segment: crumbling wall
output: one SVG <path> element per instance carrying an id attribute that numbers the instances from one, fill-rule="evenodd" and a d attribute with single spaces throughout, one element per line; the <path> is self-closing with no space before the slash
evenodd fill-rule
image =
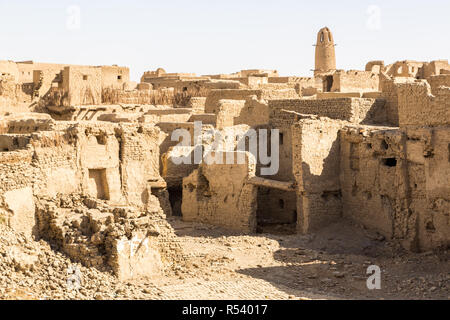
<path id="1" fill-rule="evenodd" d="M 98 123 L 87 126 L 80 125 L 74 128 L 77 135 L 78 146 L 79 150 L 79 159 L 83 178 L 82 183 L 82 187 L 86 195 L 105 200 L 109 200 L 116 204 L 122 202 L 121 182 L 119 168 L 120 163 L 119 154 L 120 147 L 118 139 L 116 138 L 113 126 Z"/>
<path id="2" fill-rule="evenodd" d="M 349 71 L 338 71 L 333 74 L 333 84 L 331 90 L 333 92 L 364 92 L 379 91 L 379 75 L 370 71 L 359 71 L 351 70 Z"/>
<path id="3" fill-rule="evenodd" d="M 183 191 L 182 212 L 183 220 L 206 223 L 221 226 L 233 230 L 244 232 L 256 232 L 256 215 L 257 187 L 247 183 L 248 179 L 255 175 L 256 165 L 254 158 L 249 153 L 233 152 L 225 152 L 221 154 L 223 160 L 223 164 L 210 164 L 202 163 L 198 169 L 194 171 L 191 175 L 183 179 Z M 245 158 L 244 164 L 226 164 L 225 160 L 227 156 L 236 156 L 241 153 Z M 210 156 L 215 157 L 215 153 Z"/>
<path id="4" fill-rule="evenodd" d="M 435 89 L 435 96 L 432 95 L 430 86 L 426 81 L 422 80 L 417 82 L 399 84 L 398 93 L 399 123 L 400 127 L 409 126 L 433 126 L 446 125 L 450 124 L 450 88 L 446 87 L 442 87 Z"/>
<path id="5" fill-rule="evenodd" d="M 385 101 L 382 99 L 356 98 L 337 98 L 333 99 L 323 99 L 319 100 L 305 99 L 277 100 L 269 100 L 269 108 L 271 111 L 271 117 L 280 112 L 280 110 L 288 110 L 303 114 L 312 114 L 320 116 L 349 121 L 355 123 L 381 123 L 385 122 L 386 116 L 384 107 Z"/>
<path id="6" fill-rule="evenodd" d="M 421 128 L 407 128 L 403 131 L 406 137 L 406 156 L 408 163 L 409 193 L 411 198 L 410 205 L 410 211 L 412 215 L 417 217 L 416 229 L 417 235 L 417 249 L 424 251 L 441 247 L 448 247 L 450 244 L 450 221 L 449 217 L 450 211 L 450 172 L 450 127 Z"/>
<path id="7" fill-rule="evenodd" d="M 346 122 L 322 118 L 306 118 L 300 120 L 291 127 L 292 142 L 291 140 L 293 157 L 292 162 L 293 175 L 297 184 L 297 229 L 304 234 L 318 229 L 342 217 L 342 206 L 339 176 L 340 158 L 339 132 Z"/>
<path id="8" fill-rule="evenodd" d="M 101 69 L 102 87 L 103 88 L 124 89 L 124 85 L 130 81 L 129 71 L 129 67 L 109 66 L 101 66 L 100 69 Z"/>
<path id="9" fill-rule="evenodd" d="M 230 127 L 234 125 L 235 118 L 239 117 L 240 114 L 245 105 L 245 100 L 226 100 L 222 99 L 218 101 L 218 105 L 216 109 L 217 113 L 217 119 L 216 126 L 218 130 L 222 129 L 226 127 Z"/>
<path id="10" fill-rule="evenodd" d="M 100 199 L 117 204 L 130 204 L 141 208 L 146 206 L 152 186 L 163 189 L 159 172 L 159 129 L 152 126 L 144 126 L 138 127 L 105 123 L 86 123 L 82 124 L 66 123 L 59 123 L 54 131 L 40 132 L 29 135 L 10 135 L 0 136 L 0 145 L 3 151 L 0 155 L 5 158 L 4 166 L 0 172 L 5 175 L 3 181 L 4 192 L 31 187 L 34 195 L 45 197 L 54 197 L 59 194 L 67 195 L 75 193 Z M 30 151 L 30 160 L 17 162 L 13 158 Z"/>
<path id="11" fill-rule="evenodd" d="M 5 122 L 7 123 L 6 130 L 9 133 L 25 134 L 40 131 L 49 131 L 53 130 L 54 124 L 54 119 L 53 121 L 49 114 L 25 113 L 11 115 L 5 118 Z"/>
<path id="12" fill-rule="evenodd" d="M 380 233 L 387 238 L 395 237 L 409 242 L 410 246 L 415 240 L 415 233 L 414 229 L 415 219 L 408 214 L 407 177 L 407 166 L 404 155 L 403 137 L 397 129 L 369 128 L 355 128 L 349 127 L 341 132 L 341 183 L 344 215 Z"/>
<path id="13" fill-rule="evenodd" d="M 71 195 L 67 197 L 53 198 L 42 198 L 37 200 L 37 216 L 39 232 L 42 238 L 48 241 L 69 256 L 72 260 L 80 262 L 86 266 L 93 267 L 103 271 L 113 271 L 122 281 L 144 277 L 161 276 L 184 263 L 184 257 L 173 230 L 167 222 L 156 197 L 152 197 L 152 210 L 141 211 L 131 207 L 112 207 L 103 202 L 88 198 L 80 198 L 76 195 Z"/>
<path id="14" fill-rule="evenodd" d="M 189 101 L 188 106 L 189 107 L 192 109 L 192 113 L 195 114 L 203 114 L 205 113 L 205 109 L 206 97 L 191 97 Z"/>
<path id="15" fill-rule="evenodd" d="M 64 68 L 62 88 L 68 94 L 67 106 L 82 105 L 97 105 L 102 103 L 102 69 L 95 67 L 87 67 L 69 66 Z"/>
<path id="16" fill-rule="evenodd" d="M 2 183 L 0 185 L 0 220 L 18 232 L 22 232 L 28 236 L 31 237 L 34 232 L 35 221 L 34 220 L 34 204 L 32 194 L 32 169 L 31 165 L 32 157 L 32 151 L 28 150 L 19 150 L 7 152 L 0 152 L 0 179 Z"/>
<path id="17" fill-rule="evenodd" d="M 160 173 L 160 154 L 159 150 L 160 134 L 159 128 L 149 125 L 143 125 L 138 127 L 128 124 L 122 124 L 116 132 L 120 145 L 120 161 L 121 179 L 123 186 L 123 192 L 129 204 L 137 207 L 148 206 L 148 200 L 152 192 L 152 188 L 160 188 L 162 180 Z"/>
<path id="18" fill-rule="evenodd" d="M 0 74 L 0 113 L 4 110 L 5 112 L 18 111 L 17 108 L 10 108 L 12 107 L 16 107 L 22 104 L 27 104 L 31 103 L 32 99 L 31 92 L 27 92 L 22 84 L 16 82 L 13 75 L 7 74 Z"/>
<path id="19" fill-rule="evenodd" d="M 443 74 L 441 75 L 435 75 L 428 78 L 428 81 L 430 85 L 432 94 L 434 95 L 438 94 L 438 89 L 443 86 L 446 87 L 450 87 L 450 74 Z"/>
<path id="20" fill-rule="evenodd" d="M 166 109 L 159 109 L 149 110 L 143 114 L 141 118 L 140 117 L 140 122 L 150 123 L 169 122 L 187 122 L 190 118 L 192 114 L 192 110 L 188 108 L 170 108 Z"/>
<path id="21" fill-rule="evenodd" d="M 450 173 L 448 141 L 450 133 L 448 127 L 434 128 L 417 128 L 409 127 L 404 130 L 375 128 L 349 128 L 342 131 L 341 140 L 341 182 L 345 215 L 369 228 L 377 231 L 386 237 L 400 240 L 405 247 L 411 250 L 420 251 L 443 247 L 448 247 L 450 241 L 449 226 L 449 196 L 450 192 L 448 182 Z"/>
<path id="22" fill-rule="evenodd" d="M 219 100 L 246 100 L 252 96 L 256 95 L 257 99 L 271 100 L 272 99 L 298 99 L 299 97 L 295 89 L 289 88 L 287 89 L 275 90 L 265 89 L 267 90 L 261 89 L 252 90 L 246 89 L 242 89 L 238 90 L 234 89 L 222 90 L 211 90 L 208 95 L 206 99 L 205 106 L 205 113 L 217 113 L 217 108 Z"/>
<path id="23" fill-rule="evenodd" d="M 260 100 L 257 99 L 257 96 L 252 96 L 247 99 L 244 106 L 237 117 L 235 117 L 234 122 L 235 125 L 242 124 L 246 124 L 251 127 L 255 127 L 263 125 L 267 125 L 269 122 L 270 110 L 267 101 L 262 99 Z"/>

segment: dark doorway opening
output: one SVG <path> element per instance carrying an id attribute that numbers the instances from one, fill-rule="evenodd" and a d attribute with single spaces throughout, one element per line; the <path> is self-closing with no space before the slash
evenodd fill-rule
<path id="1" fill-rule="evenodd" d="M 325 92 L 331 92 L 331 91 L 333 84 L 333 76 L 326 76 L 325 81 Z"/>
<path id="2" fill-rule="evenodd" d="M 293 234 L 296 232 L 297 218 L 297 210 L 296 193 L 270 188 L 260 187 L 258 188 L 257 221 L 257 233 L 282 234 Z"/>
<path id="3" fill-rule="evenodd" d="M 181 217 L 182 215 L 181 209 L 182 199 L 182 189 L 181 185 L 176 187 L 172 187 L 168 188 L 169 196 L 169 200 L 172 210 L 172 215 Z"/>

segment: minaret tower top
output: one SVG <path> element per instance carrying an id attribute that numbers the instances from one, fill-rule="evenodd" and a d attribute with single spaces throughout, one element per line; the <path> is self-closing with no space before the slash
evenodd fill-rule
<path id="1" fill-rule="evenodd" d="M 328 73 L 336 70 L 336 63 L 335 48 L 334 39 L 332 34 L 328 27 L 323 27 L 319 32 L 317 36 L 317 40 L 315 56 L 315 68 L 314 73 L 315 75 L 319 74 Z"/>

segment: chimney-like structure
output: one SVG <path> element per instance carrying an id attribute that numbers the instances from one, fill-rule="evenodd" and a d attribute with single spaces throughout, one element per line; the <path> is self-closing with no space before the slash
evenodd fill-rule
<path id="1" fill-rule="evenodd" d="M 317 40 L 315 56 L 315 67 L 314 74 L 316 75 L 330 72 L 336 70 L 336 63 L 335 48 L 334 39 L 332 34 L 328 27 L 325 27 L 320 30 L 317 36 Z"/>

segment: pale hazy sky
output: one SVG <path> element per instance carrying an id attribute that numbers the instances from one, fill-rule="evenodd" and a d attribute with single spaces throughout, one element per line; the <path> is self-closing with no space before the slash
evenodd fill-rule
<path id="1" fill-rule="evenodd" d="M 310 1 L 294 0 L 158 0 L 89 0 L 38 0 L 0 0 L 0 60 L 29 60 L 48 62 L 95 65 L 114 64 L 130 66 L 132 80 L 138 80 L 144 71 L 162 67 L 168 72 L 193 72 L 199 74 L 229 73 L 244 69 L 262 68 L 267 69 L 277 69 L 281 75 L 311 76 L 314 65 L 314 43 L 319 29 L 324 26 L 331 28 L 336 42 L 337 67 L 343 69 L 363 69 L 368 60 L 384 60 L 386 64 L 405 59 L 418 60 L 448 59 L 450 51 L 450 0 L 371 0 Z"/>

